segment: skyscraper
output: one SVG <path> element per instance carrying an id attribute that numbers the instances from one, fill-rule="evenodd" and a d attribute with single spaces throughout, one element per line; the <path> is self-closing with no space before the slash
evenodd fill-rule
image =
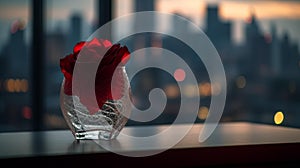
<path id="1" fill-rule="evenodd" d="M 277 37 L 277 30 L 274 24 L 273 23 L 271 29 L 272 39 L 271 56 L 271 61 L 273 73 L 278 76 L 281 71 L 280 50 L 280 42 L 278 38 Z"/>
<path id="2" fill-rule="evenodd" d="M 220 17 L 219 16 L 219 7 L 217 6 L 211 5 L 213 6 L 208 5 L 206 10 L 206 33 L 207 35 L 214 44 L 218 51 L 220 52 L 226 48 L 230 47 L 231 43 L 231 24 L 230 22 L 222 21 Z"/>
<path id="3" fill-rule="evenodd" d="M 246 46 L 247 52 L 245 53 L 247 58 L 247 65 L 246 70 L 247 68 L 247 74 L 254 78 L 254 77 L 257 78 L 259 76 L 263 76 L 270 75 L 268 74 L 272 71 L 271 68 L 271 46 L 270 42 L 271 42 L 270 38 L 271 38 L 268 34 L 264 33 L 260 28 L 258 22 L 254 13 L 252 11 L 251 15 L 252 16 L 248 18 L 246 25 L 245 33 L 246 37 Z"/>
<path id="4" fill-rule="evenodd" d="M 151 46 L 152 40 L 153 40 L 153 36 L 148 33 L 148 34 L 137 35 L 134 44 L 134 50 L 136 49 L 143 48 L 146 46 Z M 152 11 L 154 11 L 154 0 L 135 0 L 135 12 Z M 135 19 L 134 24 L 134 30 L 137 30 L 137 26 L 138 28 L 142 28 L 140 26 L 154 27 L 155 24 L 154 23 L 155 21 L 153 16 L 149 15 L 149 16 L 146 21 L 145 18 L 139 18 L 138 15 Z"/>
<path id="5" fill-rule="evenodd" d="M 71 16 L 70 20 L 69 33 L 69 43 L 68 48 L 72 49 L 75 44 L 81 40 L 82 36 L 82 17 L 80 13 L 75 13 Z"/>
<path id="6" fill-rule="evenodd" d="M 0 78 L 2 85 L 0 89 L 0 98 L 2 99 L 0 105 L 0 115 L 1 123 L 9 126 L 21 124 L 25 124 L 21 127 L 26 130 L 31 125 L 26 125 L 26 121 L 30 118 L 30 115 L 24 117 L 23 110 L 26 109 L 30 109 L 29 104 L 30 104 L 29 97 L 29 66 L 29 53 L 28 47 L 25 43 L 25 27 L 24 23 L 20 20 L 16 20 L 12 23 L 9 34 L 10 35 L 8 40 L 2 49 L 0 56 L 1 63 L 5 67 L 1 67 Z"/>

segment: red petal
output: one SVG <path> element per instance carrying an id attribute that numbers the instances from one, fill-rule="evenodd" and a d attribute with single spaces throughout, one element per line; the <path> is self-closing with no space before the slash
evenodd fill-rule
<path id="1" fill-rule="evenodd" d="M 66 79 L 64 85 L 64 93 L 68 95 L 72 95 L 72 80 L 70 80 Z"/>
<path id="2" fill-rule="evenodd" d="M 73 54 L 71 54 L 69 55 L 64 58 L 60 59 L 60 66 L 61 70 L 65 77 L 65 78 L 69 79 L 72 78 L 73 71 L 75 63 L 76 60 L 74 59 L 75 55 Z"/>
<path id="3" fill-rule="evenodd" d="M 112 43 L 108 40 L 102 40 L 102 44 L 107 48 L 111 47 L 112 45 Z"/>
<path id="4" fill-rule="evenodd" d="M 87 46 L 88 48 L 91 47 L 96 47 L 94 46 L 98 47 L 102 46 L 101 42 L 96 38 L 93 38 L 91 41 L 87 42 Z"/>
<path id="5" fill-rule="evenodd" d="M 97 100 L 99 107 L 102 107 L 104 103 L 108 100 L 112 100 L 112 99 L 116 100 L 121 98 L 123 94 L 122 90 L 124 86 L 123 76 L 123 72 L 117 72 L 123 69 L 116 69 L 115 67 L 111 66 L 103 66 L 100 73 L 96 75 L 95 88 Z M 116 75 L 114 80 L 112 82 L 112 78 L 115 72 L 115 76 Z"/>
<path id="6" fill-rule="evenodd" d="M 129 53 L 125 53 L 123 57 L 122 58 L 121 65 L 125 65 L 129 60 L 130 58 L 130 54 Z"/>
<path id="7" fill-rule="evenodd" d="M 73 49 L 73 53 L 76 54 L 78 54 L 82 48 L 84 46 L 85 42 L 80 42 L 78 43 L 77 43 Z"/>
<path id="8" fill-rule="evenodd" d="M 120 69 L 115 67 L 122 65 L 121 66 L 126 64 L 130 58 L 130 54 L 127 47 L 121 47 L 120 44 L 113 44 L 108 40 L 94 38 L 90 41 L 86 42 L 80 42 L 76 44 L 73 50 L 74 53 L 69 55 L 64 58 L 60 60 L 61 70 L 66 78 L 64 88 L 66 94 L 71 95 L 73 94 L 79 96 L 80 100 L 88 109 L 91 114 L 96 113 L 103 105 L 107 100 L 115 99 L 119 99 L 123 96 L 124 82 L 124 78 L 121 73 L 116 73 L 116 79 L 112 80 L 113 75 L 115 70 L 119 71 Z M 95 89 L 98 106 L 91 104 L 89 95 L 92 95 L 86 92 L 86 86 L 87 80 L 81 79 L 79 83 L 72 86 L 72 76 L 77 56 L 80 51 L 82 51 L 81 54 L 85 62 L 95 63 L 98 59 L 102 58 L 101 62 L 97 70 L 95 82 Z M 72 87 L 76 88 L 72 94 Z"/>
<path id="9" fill-rule="evenodd" d="M 122 66 L 126 64 L 130 58 L 130 54 L 127 47 L 125 46 L 122 48 L 123 52 L 123 53 L 121 57 L 121 61 L 120 65 Z"/>
<path id="10" fill-rule="evenodd" d="M 112 63 L 120 48 L 120 44 L 116 44 L 112 46 L 105 54 L 102 60 L 101 61 L 100 66 L 109 65 L 107 64 L 112 64 Z"/>

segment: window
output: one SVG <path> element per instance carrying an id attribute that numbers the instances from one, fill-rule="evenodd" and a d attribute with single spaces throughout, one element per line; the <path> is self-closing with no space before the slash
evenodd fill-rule
<path id="1" fill-rule="evenodd" d="M 173 13 L 187 18 L 196 24 L 207 34 L 219 53 L 224 66 L 227 80 L 227 97 L 226 104 L 221 122 L 240 121 L 247 121 L 295 127 L 300 127 L 300 116 L 298 112 L 300 99 L 300 82 L 299 78 L 300 68 L 300 60 L 299 47 L 300 35 L 298 31 L 300 27 L 300 3 L 296 1 L 244 1 L 176 0 L 176 4 L 170 0 L 149 0 L 144 3 L 133 0 L 114 0 L 112 11 L 113 18 L 131 13 L 135 11 L 150 10 Z M 32 83 L 30 69 L 32 67 L 31 52 L 30 48 L 32 44 L 32 19 L 36 16 L 31 16 L 32 4 L 30 0 L 2 0 L 0 4 L 0 131 L 20 131 L 33 129 L 33 118 L 31 103 Z M 59 94 L 61 82 L 63 77 L 59 67 L 59 59 L 71 52 L 73 47 L 78 41 L 85 40 L 97 29 L 98 9 L 98 1 L 92 0 L 81 1 L 77 0 L 64 0 L 60 1 L 46 0 L 44 4 L 44 29 L 45 48 L 43 56 L 46 62 L 45 75 L 45 111 L 42 112 L 44 129 L 65 129 L 66 125 L 61 113 L 59 103 Z M 145 100 L 142 108 L 147 108 L 147 95 L 139 94 L 158 86 L 162 88 L 168 98 L 168 103 L 163 115 L 152 122 L 140 123 L 130 121 L 127 125 L 152 124 L 169 124 L 174 120 L 180 99 L 178 95 L 178 86 L 174 84 L 177 80 L 181 80 L 183 72 L 180 68 L 172 78 L 163 74 L 165 81 L 160 83 L 155 83 L 155 79 L 161 72 L 157 70 L 145 70 L 136 77 L 133 90 L 140 99 Z M 198 84 L 201 101 L 197 122 L 204 122 L 209 111 L 210 97 L 213 91 L 218 90 L 218 85 L 210 83 L 207 77 L 207 73 L 200 59 L 195 62 L 191 59 L 193 54 L 183 50 L 184 45 L 170 37 L 166 38 L 156 33 L 154 40 L 148 44 L 172 50 L 178 54 L 187 53 L 187 62 L 192 64 L 193 70 L 198 72 Z M 175 28 L 185 32 L 189 32 L 189 27 L 179 27 L 173 24 L 171 19 L 160 23 L 155 23 L 163 29 L 171 31 Z M 185 94 L 192 96 L 195 91 L 192 85 L 185 88 Z M 141 46 L 129 45 L 130 50 L 133 51 Z M 138 35 L 124 40 L 131 40 L 138 39 Z M 146 87 L 151 82 L 152 86 Z"/>
<path id="2" fill-rule="evenodd" d="M 96 2 L 93 0 L 82 1 L 80 0 L 75 1 L 71 0 L 56 1 L 54 0 L 47 0 L 45 4 L 46 8 L 45 37 L 45 41 L 46 73 L 46 104 L 46 111 L 44 115 L 44 121 L 46 129 L 59 129 L 66 128 L 66 124 L 61 112 L 59 104 L 59 99 L 60 87 L 63 77 L 59 65 L 59 60 L 67 55 L 73 51 L 73 47 L 77 42 L 85 40 L 92 34 L 97 22 L 95 15 L 96 6 Z"/>
<path id="3" fill-rule="evenodd" d="M 30 71 L 30 65 L 31 28 L 31 16 L 30 12 L 31 8 L 29 0 L 15 0 L 11 1 L 0 1 L 0 12 L 0 119 L 0 130 L 3 131 L 28 130 L 32 129 L 31 119 L 32 119 L 31 99 L 30 98 L 31 94 L 30 87 L 31 80 Z"/>

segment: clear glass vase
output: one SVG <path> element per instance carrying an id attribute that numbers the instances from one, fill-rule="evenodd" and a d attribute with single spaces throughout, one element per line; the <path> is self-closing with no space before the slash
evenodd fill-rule
<path id="1" fill-rule="evenodd" d="M 64 78 L 61 86 L 60 99 L 60 106 L 64 117 L 68 125 L 74 136 L 77 140 L 90 139 L 101 139 L 108 140 L 115 139 L 128 121 L 128 115 L 131 113 L 130 86 L 128 78 L 125 67 L 118 67 L 116 70 L 117 73 L 121 73 L 123 83 L 121 91 L 123 96 L 117 100 L 107 100 L 99 110 L 95 114 L 91 114 L 88 110 L 87 107 L 82 104 L 79 97 L 75 95 L 69 95 L 65 94 L 64 89 L 65 80 Z"/>

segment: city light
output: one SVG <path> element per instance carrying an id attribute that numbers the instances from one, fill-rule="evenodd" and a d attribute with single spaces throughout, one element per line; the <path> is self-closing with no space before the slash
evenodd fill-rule
<path id="1" fill-rule="evenodd" d="M 282 123 L 284 119 L 284 115 L 283 112 L 279 111 L 275 113 L 274 118 L 274 123 L 278 125 Z"/>
<path id="2" fill-rule="evenodd" d="M 199 95 L 202 96 L 206 97 L 207 96 L 216 95 L 220 94 L 221 90 L 221 87 L 219 83 L 216 83 L 212 84 L 208 82 L 203 82 L 198 85 L 185 85 L 183 88 L 183 92 L 186 97 L 194 97 Z M 177 86 L 175 85 L 169 85 L 164 89 L 165 91 L 167 96 L 171 98 L 175 98 L 179 96 L 179 90 Z"/>
<path id="3" fill-rule="evenodd" d="M 188 85 L 184 86 L 184 95 L 188 97 L 194 97 L 199 96 L 198 93 L 199 88 L 198 87 L 197 85 Z"/>
<path id="4" fill-rule="evenodd" d="M 32 111 L 30 107 L 26 106 L 25 105 L 22 109 L 22 116 L 26 119 L 31 119 L 32 117 Z"/>
<path id="5" fill-rule="evenodd" d="M 7 81 L 6 79 L 5 86 L 5 87 L 8 92 L 14 92 L 15 91 L 14 88 L 14 80 L 12 79 L 8 79 Z"/>
<path id="6" fill-rule="evenodd" d="M 179 82 L 184 80 L 186 75 L 184 70 L 180 68 L 178 69 L 176 69 L 174 73 L 174 78 L 177 80 L 175 81 L 179 81 Z"/>
<path id="7" fill-rule="evenodd" d="M 178 86 L 174 85 L 167 85 L 164 89 L 165 93 L 168 98 L 177 98 L 179 95 L 180 94 Z"/>
<path id="8" fill-rule="evenodd" d="M 204 120 L 206 119 L 208 114 L 209 110 L 206 106 L 202 106 L 199 108 L 198 117 L 199 119 Z"/>
<path id="9" fill-rule="evenodd" d="M 19 79 L 16 79 L 16 81 L 15 79 L 13 83 L 14 85 L 15 92 L 20 92 L 21 90 L 21 81 Z"/>
<path id="10" fill-rule="evenodd" d="M 17 92 L 15 93 L 23 92 L 27 92 L 28 90 L 28 81 L 25 79 L 7 79 L 4 83 L 4 87 L 6 91 L 12 93 Z"/>
<path id="11" fill-rule="evenodd" d="M 245 87 L 246 85 L 246 78 L 244 76 L 240 76 L 236 79 L 236 83 L 237 87 L 241 89 Z"/>
<path id="12" fill-rule="evenodd" d="M 210 96 L 211 94 L 211 84 L 208 82 L 203 82 L 199 84 L 199 90 L 200 96 Z"/>

